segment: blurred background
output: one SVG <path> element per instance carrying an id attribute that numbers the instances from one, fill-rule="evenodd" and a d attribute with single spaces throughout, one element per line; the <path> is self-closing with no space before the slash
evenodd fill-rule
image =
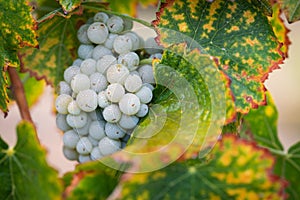
<path id="1" fill-rule="evenodd" d="M 281 66 L 281 69 L 275 71 L 269 75 L 269 79 L 265 83 L 266 87 L 271 93 L 277 106 L 279 113 L 278 130 L 280 139 L 284 145 L 285 149 L 300 139 L 300 63 L 299 53 L 300 51 L 300 39 L 299 35 L 300 31 L 300 21 L 293 24 L 285 23 L 290 30 L 289 37 L 292 43 L 289 50 L 289 56 Z M 48 156 L 47 158 L 50 164 L 62 174 L 73 169 L 76 163 L 68 160 L 62 155 L 62 133 L 56 128 L 54 111 L 53 106 L 54 98 L 53 94 L 54 90 L 50 86 L 46 86 L 43 94 L 40 98 L 38 103 L 31 108 L 32 118 L 36 125 L 40 142 L 48 150 Z M 15 145 L 16 141 L 16 135 L 15 130 L 16 126 L 21 119 L 17 106 L 14 103 L 9 109 L 9 113 L 6 119 L 3 118 L 3 113 L 0 114 L 0 136 L 11 146 Z M 155 11 L 153 8 L 147 9 L 143 8 L 139 8 L 139 18 L 143 19 L 150 22 L 155 18 Z M 138 33 L 141 36 L 145 38 L 156 35 L 154 31 L 144 28 L 140 24 L 135 24 L 134 28 Z"/>

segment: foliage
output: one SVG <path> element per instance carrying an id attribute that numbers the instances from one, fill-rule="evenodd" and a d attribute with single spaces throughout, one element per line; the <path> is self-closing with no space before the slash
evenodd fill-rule
<path id="1" fill-rule="evenodd" d="M 300 190 L 297 186 L 300 177 L 299 142 L 285 152 L 277 135 L 277 122 L 278 114 L 270 93 L 266 91 L 264 83 L 270 72 L 276 69 L 288 55 L 289 45 L 288 31 L 280 16 L 283 11 L 291 23 L 300 19 L 299 2 L 294 0 L 284 1 L 249 0 L 228 1 L 215 0 L 211 2 L 205 0 L 173 1 L 169 0 L 162 3 L 154 0 L 132 1 L 109 0 L 105 1 L 91 0 L 86 1 L 72 0 L 51 1 L 47 0 L 17 1 L 8 1 L 0 0 L 0 65 L 2 70 L 0 76 L 0 108 L 4 113 L 8 113 L 8 101 L 13 99 L 13 91 L 9 91 L 10 83 L 6 70 L 10 67 L 17 67 L 29 106 L 33 105 L 41 95 L 44 84 L 41 79 L 55 87 L 63 78 L 63 72 L 77 57 L 77 29 L 98 11 L 119 15 L 153 28 L 157 33 L 156 41 L 164 48 L 163 58 L 152 61 L 156 82 L 156 86 L 149 113 L 134 131 L 129 143 L 125 150 L 89 163 L 77 165 L 75 170 L 67 173 L 61 179 L 46 161 L 46 152 L 40 144 L 33 124 L 23 120 L 17 127 L 18 140 L 15 147 L 9 147 L 0 137 L 0 199 L 247 199 L 299 199 Z M 156 18 L 151 24 L 136 17 L 138 2 L 145 6 L 158 4 Z"/>

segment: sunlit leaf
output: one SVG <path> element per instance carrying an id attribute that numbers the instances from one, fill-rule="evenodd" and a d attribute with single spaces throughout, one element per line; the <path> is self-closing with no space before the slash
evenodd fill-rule
<path id="1" fill-rule="evenodd" d="M 276 173 L 282 177 L 282 179 L 286 179 L 288 182 L 288 186 L 285 191 L 287 193 L 288 199 L 300 199 L 300 189 L 298 183 L 299 183 L 300 175 L 300 141 L 289 148 L 287 154 L 278 155 L 276 161 L 275 169 L 275 173 Z"/>
<path id="2" fill-rule="evenodd" d="M 3 71 L 3 67 L 7 65 L 15 67 L 19 66 L 19 60 L 17 56 L 17 50 L 26 46 L 35 47 L 39 44 L 36 39 L 35 27 L 35 23 L 30 13 L 32 9 L 27 5 L 27 1 L 22 0 L 20 1 L 0 1 L 0 64 L 0 68 L 1 72 L 0 77 L 0 81 L 1 85 L 0 90 L 0 109 L 5 113 L 8 111 L 7 106 L 8 98 L 6 89 L 7 87 L 6 79 L 6 75 Z"/>
<path id="3" fill-rule="evenodd" d="M 277 68 L 279 63 L 283 60 L 282 54 L 279 50 L 280 44 L 277 39 L 269 22 L 264 10 L 261 9 L 250 0 L 246 1 L 228 1 L 216 0 L 211 2 L 205 0 L 191 1 L 167 1 L 167 3 L 162 5 L 160 12 L 157 15 L 157 19 L 153 23 L 159 36 L 157 39 L 164 47 L 183 42 L 187 42 L 190 48 L 200 48 L 202 53 L 206 53 L 214 57 L 220 64 L 220 68 L 229 78 L 231 82 L 230 88 L 235 99 L 236 111 L 243 113 L 247 113 L 251 109 L 265 104 L 265 88 L 263 83 L 269 72 Z"/>
<path id="4" fill-rule="evenodd" d="M 118 182 L 117 171 L 104 165 L 97 161 L 79 165 L 78 165 L 74 171 L 65 174 L 64 179 L 67 187 L 66 188 L 64 194 L 65 199 L 75 200 L 90 199 L 96 199 L 101 200 L 101 199 L 105 200 L 111 193 L 117 184 Z"/>
<path id="5" fill-rule="evenodd" d="M 118 194 L 118 199 L 172 199 L 176 200 L 183 199 L 250 199 L 282 199 L 283 197 L 281 192 L 284 187 L 284 183 L 278 177 L 271 173 L 274 162 L 272 155 L 254 144 L 238 138 L 232 135 L 226 135 L 220 143 L 219 141 L 211 152 L 209 161 L 203 161 L 195 159 L 182 162 L 177 162 L 167 167 L 160 170 L 147 173 L 137 174 L 125 174 L 121 180 L 120 184 L 117 188 Z"/>
<path id="6" fill-rule="evenodd" d="M 280 3 L 281 7 L 281 8 L 284 12 L 287 17 L 287 18 L 290 23 L 295 22 L 299 20 L 300 20 L 300 4 L 299 0 L 279 0 L 278 2 Z"/>
<path id="7" fill-rule="evenodd" d="M 267 104 L 266 106 L 262 106 L 259 108 L 255 110 L 251 110 L 247 115 L 243 117 L 242 130 L 242 134 L 245 134 L 252 139 L 257 142 L 260 146 L 277 150 L 283 150 L 283 147 L 278 138 L 277 131 L 277 129 L 278 113 L 273 100 L 270 94 L 268 92 L 267 95 Z"/>
<path id="8" fill-rule="evenodd" d="M 269 17 L 269 21 L 270 21 L 273 28 L 275 34 L 279 41 L 280 42 L 282 43 L 282 47 L 279 49 L 284 53 L 285 57 L 288 57 L 288 48 L 291 43 L 289 39 L 288 34 L 290 30 L 286 27 L 282 18 L 280 17 L 281 13 L 280 9 L 279 4 L 274 4 L 272 8 L 273 8 L 273 13 L 272 17 Z"/>
<path id="9" fill-rule="evenodd" d="M 60 3 L 62 7 L 65 12 L 70 12 L 74 10 L 76 8 L 81 4 L 81 0 L 59 0 L 59 4 Z"/>
<path id="10" fill-rule="evenodd" d="M 62 190 L 62 186 L 58 178 L 57 172 L 46 163 L 46 153 L 39 143 L 35 130 L 32 124 L 22 121 L 17 127 L 17 135 L 18 139 L 15 147 L 11 148 L 0 138 L 0 181 L 0 199 L 15 200 L 44 199 L 54 200 L 60 198 Z"/>

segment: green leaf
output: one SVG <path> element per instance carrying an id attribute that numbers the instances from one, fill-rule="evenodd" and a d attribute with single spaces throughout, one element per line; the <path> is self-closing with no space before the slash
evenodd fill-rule
<path id="1" fill-rule="evenodd" d="M 243 119 L 242 128 L 242 134 L 249 137 L 255 141 L 261 146 L 270 149 L 278 150 L 283 151 L 283 147 L 278 138 L 277 131 L 278 113 L 273 100 L 269 92 L 267 94 L 267 106 L 262 106 L 255 110 L 251 110 Z"/>
<path id="2" fill-rule="evenodd" d="M 0 109 L 5 113 L 8 111 L 7 106 L 8 98 L 6 89 L 7 87 L 6 79 L 6 75 L 3 71 L 3 67 L 8 66 L 16 67 L 19 66 L 19 60 L 17 54 L 17 50 L 26 46 L 35 47 L 39 44 L 36 39 L 35 27 L 35 23 L 31 15 L 31 8 L 27 5 L 27 1 L 23 0 L 19 1 L 0 1 L 0 65 L 0 70 L 2 71 L 0 75 L 0 81 L 1 85 L 0 90 Z"/>
<path id="3" fill-rule="evenodd" d="M 11 148 L 0 138 L 0 180 L 0 199 L 28 200 L 31 199 L 59 199 L 62 191 L 62 186 L 58 178 L 58 174 L 53 168 L 49 167 L 46 161 L 46 151 L 41 147 L 37 138 L 34 126 L 28 122 L 22 121 L 17 127 L 17 135 L 18 139 L 15 147 Z"/>
<path id="4" fill-rule="evenodd" d="M 59 0 L 59 4 L 60 3 L 62 7 L 65 12 L 70 12 L 72 11 L 79 6 L 80 6 L 81 2 L 81 0 Z"/>
<path id="5" fill-rule="evenodd" d="M 282 45 L 280 49 L 283 53 L 285 57 L 288 57 L 288 48 L 291 43 L 289 39 L 288 34 L 290 31 L 285 25 L 283 20 L 281 17 L 281 12 L 279 4 L 275 4 L 272 6 L 273 12 L 273 13 L 272 17 L 269 17 L 269 20 L 273 28 L 275 34 L 279 41 Z"/>
<path id="6" fill-rule="evenodd" d="M 284 183 L 276 176 L 269 171 L 273 167 L 274 161 L 273 157 L 269 153 L 252 143 L 236 137 L 232 135 L 228 135 L 218 142 L 210 154 L 210 158 L 207 162 L 196 159 L 173 163 L 173 164 L 160 170 L 147 173 L 137 174 L 125 174 L 121 179 L 120 185 L 117 187 L 115 197 L 118 199 L 158 199 L 218 199 L 283 199 L 281 191 L 284 187 Z"/>
<path id="7" fill-rule="evenodd" d="M 143 5 L 143 6 L 147 6 L 153 4 L 151 5 L 155 4 L 154 5 L 158 3 L 158 0 L 140 0 L 142 1 L 134 0 L 129 0 L 125 1 L 121 0 L 106 0 L 104 1 L 109 3 L 109 6 L 112 11 L 118 12 L 123 14 L 127 14 L 131 16 L 136 16 L 137 14 L 137 6 L 139 3 Z"/>
<path id="8" fill-rule="evenodd" d="M 63 80 L 63 73 L 66 67 L 68 67 L 76 57 L 79 44 L 77 37 L 77 30 L 87 19 L 89 15 L 87 10 L 83 16 L 82 10 L 77 11 L 79 12 L 71 13 L 67 16 L 61 15 L 63 13 L 57 12 L 47 20 L 39 24 L 39 31 L 38 29 L 40 49 L 27 49 L 24 51 L 22 51 L 22 55 L 21 59 L 22 63 L 22 70 L 31 71 L 31 75 L 33 75 L 38 79 L 45 79 L 48 84 L 57 85 L 59 81 Z"/>
<path id="9" fill-rule="evenodd" d="M 279 0 L 278 2 L 280 3 L 281 7 L 281 8 L 284 12 L 287 18 L 287 19 L 290 23 L 295 22 L 299 20 L 300 20 L 300 4 L 299 0 Z"/>
<path id="10" fill-rule="evenodd" d="M 67 187 L 66 188 L 64 194 L 65 199 L 75 200 L 90 199 L 96 199 L 101 200 L 101 199 L 105 200 L 111 193 L 117 184 L 118 182 L 117 171 L 102 164 L 98 161 L 94 161 L 96 162 L 91 162 L 83 164 L 77 165 L 76 169 L 72 172 L 70 172 L 64 175 L 64 179 Z"/>
<path id="11" fill-rule="evenodd" d="M 300 199 L 300 190 L 299 186 L 300 172 L 300 142 L 297 143 L 290 147 L 286 155 L 278 156 L 277 155 L 277 159 L 275 167 L 275 173 L 279 175 L 284 179 L 288 181 L 288 185 L 285 191 L 286 194 L 287 192 L 288 199 Z"/>
<path id="12" fill-rule="evenodd" d="M 264 10 L 261 9 L 250 0 L 246 1 L 228 1 L 216 0 L 211 3 L 205 0 L 192 1 L 169 1 L 161 6 L 161 10 L 157 15 L 157 19 L 153 23 L 158 34 L 158 42 L 165 47 L 175 44 L 185 42 L 192 48 L 199 48 L 202 53 L 206 53 L 214 57 L 220 64 L 220 69 L 227 75 L 231 82 L 230 88 L 235 99 L 236 111 L 243 113 L 248 113 L 251 108 L 255 108 L 265 104 L 265 88 L 263 83 L 269 72 L 277 68 L 283 59 L 280 50 L 279 52 L 280 45 L 270 25 Z"/>

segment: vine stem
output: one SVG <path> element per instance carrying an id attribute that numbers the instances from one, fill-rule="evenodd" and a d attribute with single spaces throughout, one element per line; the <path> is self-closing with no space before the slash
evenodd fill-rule
<path id="1" fill-rule="evenodd" d="M 154 28 L 151 23 L 148 22 L 141 19 L 135 18 L 128 15 L 121 14 L 117 12 L 112 11 L 104 9 L 105 8 L 100 8 L 86 5 L 82 4 L 82 6 L 86 8 L 93 9 L 104 12 L 110 14 L 118 16 L 124 18 L 134 21 L 135 21 L 143 25 L 153 29 Z"/>
<path id="2" fill-rule="evenodd" d="M 31 117 L 31 116 L 25 95 L 24 87 L 15 67 L 8 67 L 8 72 L 11 82 L 11 89 L 13 93 L 15 99 L 19 109 L 20 114 L 22 119 L 31 122 L 33 125 L 33 121 Z"/>

